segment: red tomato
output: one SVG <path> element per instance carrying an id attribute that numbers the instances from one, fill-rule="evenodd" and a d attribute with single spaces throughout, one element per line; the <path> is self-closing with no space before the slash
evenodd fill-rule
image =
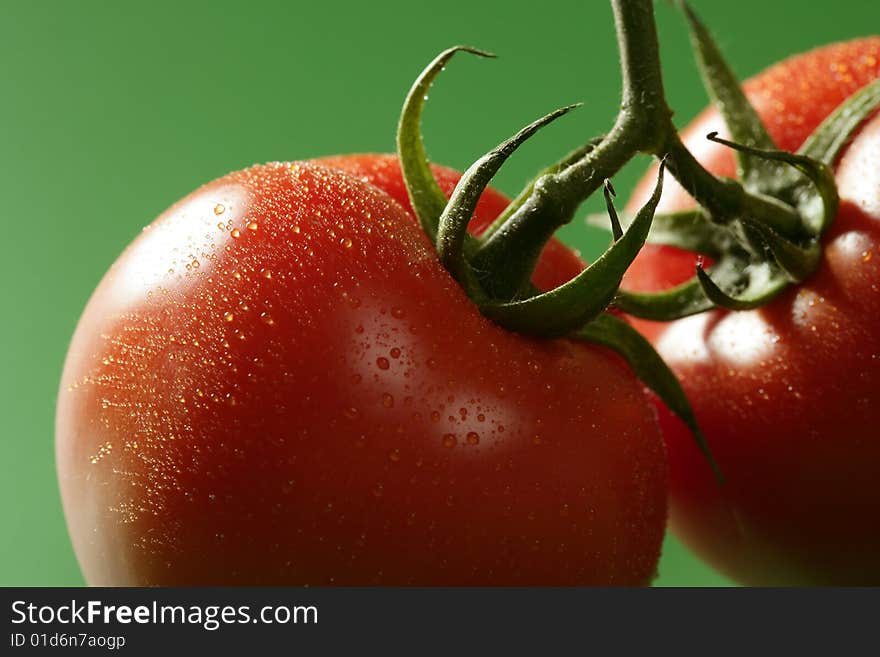
<path id="1" fill-rule="evenodd" d="M 57 414 L 57 459 L 64 506 L 79 561 L 90 584 L 309 584 L 313 585 L 408 584 L 646 584 L 657 566 L 666 515 L 666 456 L 653 409 L 626 364 L 607 350 L 565 340 L 534 340 L 511 333 L 486 320 L 444 269 L 411 214 L 384 192 L 345 174 L 308 163 L 262 165 L 215 180 L 172 207 L 143 232 L 105 275 L 80 320 L 65 364 Z"/>
<path id="2" fill-rule="evenodd" d="M 717 311 L 677 321 L 663 329 L 650 322 L 638 322 L 681 380 L 728 484 L 719 490 L 682 424 L 667 412 L 660 411 L 670 455 L 671 526 L 699 555 L 736 580 L 749 584 L 880 584 L 880 357 L 880 117 L 875 117 L 852 142 L 836 169 L 842 208 L 825 238 L 822 266 L 811 279 L 760 310 L 732 313 Z M 778 64 L 744 85 L 750 98 L 780 148 L 796 150 L 812 130 L 846 97 L 880 75 L 880 38 L 876 37 L 825 47 Z M 670 247 L 646 247 L 625 279 L 625 287 L 657 291 L 693 276 L 695 256 Z M 710 109 L 686 130 L 686 143 L 701 162 L 716 174 L 734 176 L 732 152 L 704 138 L 709 131 L 725 132 L 719 116 Z M 693 203 L 678 185 L 666 189 L 660 211 L 681 209 Z M 655 178 L 650 173 L 642 183 L 642 197 Z"/>

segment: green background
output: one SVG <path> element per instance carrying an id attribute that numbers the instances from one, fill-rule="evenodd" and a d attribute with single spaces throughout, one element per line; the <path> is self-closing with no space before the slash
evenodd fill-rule
<path id="1" fill-rule="evenodd" d="M 2 0 L 0 7 L 0 156 L 3 211 L 0 324 L 0 396 L 3 418 L 0 445 L 0 585 L 78 585 L 83 583 L 66 532 L 56 484 L 53 457 L 54 404 L 65 350 L 79 314 L 103 272 L 140 229 L 168 205 L 206 181 L 256 162 L 298 159 L 345 152 L 393 150 L 397 111 L 410 82 L 439 50 L 459 42 L 498 52 L 497 62 L 460 57 L 434 86 L 426 115 L 425 133 L 431 159 L 461 168 L 522 125 L 558 106 L 581 100 L 587 105 L 550 127 L 523 147 L 497 178 L 497 187 L 512 194 L 537 168 L 611 125 L 620 93 L 610 9 L 604 0 L 540 2 L 457 0 L 438 2 L 267 1 L 33 2 Z M 809 3 L 796 0 L 693 0 L 741 76 L 751 75 L 775 60 L 818 44 L 864 35 L 880 26 L 877 0 L 843 0 Z M 669 100 L 683 123 L 705 104 L 680 15 L 667 2 L 657 6 Z M 669 539 L 656 583 L 664 585 L 715 585 L 727 583 Z M 563 231 L 564 239 L 590 256 L 605 242 L 578 220 Z M 645 164 L 638 161 L 614 180 L 623 198 Z M 601 207 L 593 198 L 584 212 Z"/>

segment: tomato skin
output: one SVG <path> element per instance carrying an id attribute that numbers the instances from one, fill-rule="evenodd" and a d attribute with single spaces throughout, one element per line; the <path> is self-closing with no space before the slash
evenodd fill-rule
<path id="1" fill-rule="evenodd" d="M 56 421 L 57 459 L 64 508 L 78 558 L 89 583 L 98 585 L 267 584 L 284 585 L 647 584 L 654 575 L 665 525 L 666 471 L 664 448 L 653 409 L 623 360 L 603 349 L 564 340 L 534 340 L 512 334 L 486 320 L 442 267 L 412 216 L 388 195 L 352 177 L 311 163 L 262 165 L 228 175 L 198 190 L 163 214 L 123 253 L 94 292 L 76 330 L 63 373 Z"/>
<path id="2" fill-rule="evenodd" d="M 880 119 L 877 115 L 862 128 L 837 165 L 836 176 L 843 205 L 825 239 L 822 265 L 813 277 L 760 310 L 732 313 L 716 311 L 664 325 L 636 321 L 681 380 L 728 483 L 719 490 L 681 423 L 662 408 L 660 414 L 670 458 L 671 527 L 698 554 L 733 579 L 751 585 L 817 585 L 880 584 L 880 443 L 876 439 L 880 422 L 880 246 Z M 875 37 L 826 47 L 780 63 L 746 84 L 746 91 L 780 147 L 794 151 L 829 112 L 858 88 L 880 76 L 880 38 Z M 662 289 L 692 276 L 696 256 L 668 247 L 646 247 L 625 279 L 625 287 L 644 290 Z M 685 131 L 686 142 L 706 168 L 720 175 L 734 175 L 731 151 L 702 139 L 711 130 L 725 131 L 717 115 L 708 110 Z M 675 184 L 665 191 L 661 205 L 664 212 L 691 206 L 692 200 Z M 642 191 L 653 181 L 651 174 L 642 181 Z"/>

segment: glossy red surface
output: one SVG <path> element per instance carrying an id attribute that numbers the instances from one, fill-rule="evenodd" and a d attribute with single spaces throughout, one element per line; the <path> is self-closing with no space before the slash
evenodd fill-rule
<path id="1" fill-rule="evenodd" d="M 442 267 L 412 216 L 387 194 L 353 177 L 310 163 L 261 165 L 214 181 L 182 200 L 153 222 L 110 269 L 91 298 L 74 335 L 64 370 L 57 413 L 57 459 L 64 506 L 78 558 L 89 583 L 102 585 L 239 584 L 359 585 L 364 584 L 646 584 L 654 577 L 666 518 L 666 463 L 654 410 L 624 362 L 602 349 L 568 341 L 538 341 L 511 334 L 486 320 Z"/>

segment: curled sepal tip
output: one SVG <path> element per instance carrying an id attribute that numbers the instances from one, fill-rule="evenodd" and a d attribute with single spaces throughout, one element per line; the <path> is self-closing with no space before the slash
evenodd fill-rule
<path id="1" fill-rule="evenodd" d="M 790 283 L 788 277 L 777 267 L 767 262 L 757 263 L 745 263 L 738 258 L 731 256 L 727 256 L 713 266 L 710 275 L 699 262 L 696 268 L 696 278 L 707 298 L 717 307 L 732 310 L 749 310 L 761 307 L 780 294 Z"/>
<path id="2" fill-rule="evenodd" d="M 503 164 L 517 148 L 540 129 L 560 117 L 581 105 L 574 104 L 559 109 L 533 122 L 480 158 L 464 172 L 439 218 L 436 244 L 439 257 L 443 265 L 467 288 L 472 287 L 473 283 L 466 280 L 470 275 L 468 265 L 464 257 L 465 243 L 469 237 L 467 229 L 481 194 Z M 469 293 L 478 291 L 469 288 Z"/>
<path id="3" fill-rule="evenodd" d="M 656 321 L 670 321 L 703 312 L 716 307 L 732 310 L 747 310 L 763 306 L 777 296 L 791 284 L 791 278 L 773 262 L 751 262 L 746 254 L 724 254 L 707 272 L 699 259 L 696 269 L 696 275 L 678 286 L 659 292 L 635 292 L 624 290 L 618 291 L 613 303 L 614 308 L 633 316 Z"/>
<path id="4" fill-rule="evenodd" d="M 706 273 L 702 265 L 697 265 L 696 271 L 696 275 L 703 290 L 706 295 L 716 306 L 725 308 L 731 310 L 747 310 L 755 308 L 759 305 L 754 301 L 747 299 L 741 299 L 728 294 L 722 290 L 712 279 L 710 275 Z"/>
<path id="5" fill-rule="evenodd" d="M 815 189 L 812 193 L 806 190 L 803 185 L 799 185 L 797 180 L 791 180 L 790 186 L 798 189 L 798 193 L 790 190 L 788 194 L 797 204 L 803 226 L 811 237 L 819 237 L 833 220 L 839 207 L 839 199 L 833 173 L 830 166 L 819 160 L 802 154 L 773 149 L 760 149 L 718 137 L 717 132 L 709 132 L 706 138 L 740 152 L 744 152 L 765 160 L 788 165 L 805 176 Z"/>
<path id="6" fill-rule="evenodd" d="M 643 336 L 625 321 L 607 313 L 602 313 L 590 323 L 573 333 L 571 338 L 598 344 L 612 349 L 624 358 L 638 378 L 660 398 L 672 412 L 680 418 L 691 431 L 695 441 L 709 464 L 719 483 L 723 483 L 723 476 L 702 433 L 685 393 L 676 377 L 652 346 Z"/>
<path id="7" fill-rule="evenodd" d="M 662 190 L 665 162 L 661 162 L 656 186 L 650 199 L 638 213 L 629 228 L 620 239 L 613 243 L 603 255 L 576 277 L 553 290 L 523 300 L 507 302 L 491 302 L 481 306 L 481 310 L 486 316 L 509 329 L 522 333 L 548 337 L 564 335 L 582 326 L 599 315 L 612 300 L 627 269 L 645 242 Z"/>
<path id="8" fill-rule="evenodd" d="M 421 116 L 430 86 L 449 60 L 458 52 L 464 52 L 483 57 L 493 58 L 494 54 L 466 46 L 455 46 L 440 53 L 418 77 L 411 88 L 405 100 L 400 116 L 397 133 L 397 148 L 403 176 L 411 203 L 422 228 L 433 242 L 436 237 L 439 218 L 446 205 L 447 200 L 435 179 L 428 160 L 421 131 Z"/>

